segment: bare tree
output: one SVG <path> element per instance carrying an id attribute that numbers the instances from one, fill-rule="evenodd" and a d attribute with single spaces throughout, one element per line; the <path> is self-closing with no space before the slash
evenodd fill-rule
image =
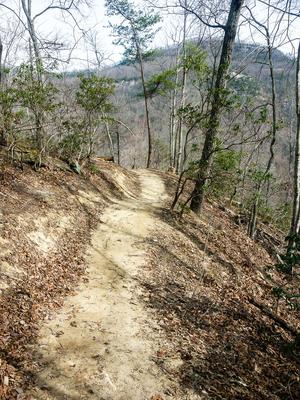
<path id="1" fill-rule="evenodd" d="M 2 65 L 3 49 L 3 44 L 2 39 L 0 34 L 0 87 L 2 83 L 2 76 L 3 72 L 2 69 Z"/>
<path id="2" fill-rule="evenodd" d="M 181 52 L 182 52 L 181 58 L 183 59 L 182 72 L 180 87 L 180 103 L 179 107 L 182 108 L 185 106 L 186 98 L 187 71 L 185 60 L 186 54 L 187 27 L 187 12 L 186 8 L 184 9 L 183 26 L 183 33 L 182 48 Z M 176 171 L 181 172 L 183 164 L 184 141 L 183 136 L 183 127 L 182 118 L 179 117 L 178 120 L 176 137 L 178 142 L 177 148 L 178 154 L 177 153 Z M 185 0 L 185 7 L 187 6 L 187 0 Z"/>
<path id="3" fill-rule="evenodd" d="M 277 138 L 277 132 L 279 128 L 278 119 L 278 104 L 275 76 L 275 71 L 273 57 L 274 50 L 276 49 L 275 41 L 277 40 L 279 46 L 283 44 L 289 37 L 289 24 L 284 20 L 285 16 L 290 16 L 291 0 L 284 1 L 283 8 L 279 10 L 277 6 L 282 3 L 282 0 L 276 2 L 277 7 L 270 1 L 263 3 L 268 6 L 264 17 L 265 22 L 259 21 L 250 7 L 246 7 L 250 15 L 248 20 L 250 27 L 254 26 L 257 31 L 263 37 L 266 42 L 266 59 L 265 63 L 268 67 L 271 90 L 271 98 L 270 102 L 272 118 L 271 127 L 271 139 L 269 145 L 269 157 L 264 171 L 257 185 L 256 192 L 254 196 L 248 227 L 248 234 L 252 239 L 255 237 L 259 202 L 264 185 L 267 183 L 267 190 L 270 185 L 270 174 L 275 158 L 275 146 Z"/>
<path id="4" fill-rule="evenodd" d="M 295 235 L 299 234 L 300 222 L 300 43 L 299 41 L 297 58 L 296 79 L 296 116 L 297 120 L 296 131 L 296 138 L 294 160 L 294 178 L 293 189 L 294 193 L 293 198 L 293 207 L 291 224 L 289 236 L 290 236 L 288 247 L 288 251 L 291 251 L 293 249 L 295 242 Z"/>
<path id="5" fill-rule="evenodd" d="M 3 44 L 2 39 L 0 34 L 0 90 L 2 89 L 3 73 L 2 61 L 3 53 Z M 6 146 L 7 144 L 6 136 L 5 133 L 4 128 L 3 130 L 1 126 L 0 131 L 0 146 Z"/>
<path id="6" fill-rule="evenodd" d="M 63 0 L 51 1 L 45 8 L 33 15 L 32 10 L 32 0 L 20 0 L 21 11 L 14 7 L 0 1 L 0 7 L 10 12 L 28 33 L 29 37 L 29 57 L 31 68 L 31 79 L 37 83 L 37 87 L 39 87 L 42 91 L 44 86 L 44 81 L 43 77 L 44 73 L 43 51 L 48 51 L 49 46 L 57 47 L 57 42 L 44 40 L 36 31 L 36 23 L 40 17 L 52 11 L 58 11 L 70 15 L 74 23 L 78 28 L 78 24 L 73 13 L 75 12 L 79 12 L 79 5 L 85 1 L 83 0 Z M 44 133 L 45 113 L 40 107 L 36 106 L 32 108 L 35 121 L 35 138 L 37 146 L 41 154 L 45 150 Z"/>

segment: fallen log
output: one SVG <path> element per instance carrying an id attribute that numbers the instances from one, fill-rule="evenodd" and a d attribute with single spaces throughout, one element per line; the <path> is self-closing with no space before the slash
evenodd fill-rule
<path id="1" fill-rule="evenodd" d="M 295 336 L 297 336 L 299 333 L 296 328 L 295 328 L 291 326 L 285 321 L 271 311 L 268 307 L 263 304 L 258 302 L 254 299 L 249 297 L 248 299 L 249 303 L 253 305 L 262 311 L 263 313 L 264 314 L 277 323 L 280 327 L 289 332 Z"/>

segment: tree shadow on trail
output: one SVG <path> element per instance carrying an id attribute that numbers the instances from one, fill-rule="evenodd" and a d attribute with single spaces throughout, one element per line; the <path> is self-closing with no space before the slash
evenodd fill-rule
<path id="1" fill-rule="evenodd" d="M 198 292 L 187 296 L 183 287 L 175 283 L 170 279 L 165 283 L 164 287 L 152 285 L 145 285 L 151 294 L 149 304 L 154 309 L 164 318 L 163 326 L 177 348 L 182 364 L 178 372 L 183 389 L 191 389 L 201 397 L 206 393 L 214 399 L 283 399 L 298 399 L 300 394 L 300 383 L 298 377 L 300 363 L 294 355 L 289 355 L 285 352 L 289 343 L 282 333 L 274 326 L 257 314 L 256 310 L 249 310 L 242 301 L 230 302 L 228 298 L 222 303 Z"/>
<path id="2" fill-rule="evenodd" d="M 253 267 L 244 267 L 247 263 L 247 247 L 241 247 L 241 259 L 238 265 L 235 261 L 234 255 L 230 258 L 230 249 L 218 248 L 214 238 L 206 244 L 201 225 L 188 219 L 181 223 L 165 210 L 158 210 L 167 225 L 166 231 L 162 232 L 159 242 L 150 242 L 155 256 L 149 264 L 149 276 L 142 281 L 149 294 L 148 306 L 155 310 L 161 325 L 170 341 L 169 346 L 173 347 L 171 357 L 179 356 L 181 364 L 173 378 L 180 381 L 183 391 L 192 390 L 200 399 L 269 400 L 295 400 L 300 398 L 300 386 L 299 371 L 300 365 L 299 352 L 291 351 L 292 337 L 248 301 L 248 292 L 266 293 L 266 287 L 258 282 Z M 191 255 L 194 245 L 199 251 L 199 257 L 203 252 L 215 262 L 218 268 L 227 270 L 227 276 L 223 279 L 205 279 L 205 275 L 201 274 L 201 262 L 195 264 L 196 257 Z M 179 230 L 186 242 L 185 251 L 181 248 L 175 252 L 176 234 Z M 159 358 L 158 363 L 165 370 L 164 360 Z"/>

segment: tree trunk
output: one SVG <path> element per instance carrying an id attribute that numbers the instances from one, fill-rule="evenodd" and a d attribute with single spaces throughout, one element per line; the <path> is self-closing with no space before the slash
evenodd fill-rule
<path id="1" fill-rule="evenodd" d="M 1 127 L 0 125 L 0 146 L 6 146 L 7 144 L 7 139 L 5 129 L 5 121 Z M 0 36 L 0 89 L 2 88 L 3 82 L 3 75 L 2 64 L 3 46 L 2 41 Z M 4 114 L 2 118 L 5 119 L 5 115 Z M 2 114 L 4 111 L 5 110 L 1 110 Z"/>
<path id="2" fill-rule="evenodd" d="M 26 5 L 26 0 L 22 0 L 22 8 L 26 18 L 27 22 L 27 27 L 33 47 L 34 53 L 34 57 L 35 57 L 34 61 L 37 71 L 38 78 L 42 79 L 41 78 L 41 69 L 42 63 L 39 49 L 38 44 L 38 40 L 36 34 L 33 20 L 31 14 L 31 4 L 32 0 L 27 0 L 27 4 Z"/>
<path id="3" fill-rule="evenodd" d="M 252 205 L 251 214 L 248 225 L 248 236 L 252 239 L 254 239 L 255 238 L 256 230 L 257 217 L 258 209 L 259 197 L 259 193 L 257 193 L 255 197 L 254 201 Z"/>
<path id="4" fill-rule="evenodd" d="M 32 68 L 32 70 L 35 65 L 36 73 L 36 78 L 38 82 L 42 87 L 43 83 L 43 75 L 42 71 L 43 69 L 43 65 L 38 44 L 38 40 L 36 35 L 34 23 L 31 13 L 31 8 L 32 0 L 25 0 L 21 0 L 22 8 L 26 18 L 27 23 L 27 27 L 32 45 L 33 49 L 33 56 L 30 50 L 30 61 Z M 35 120 L 36 140 L 38 149 L 42 152 L 44 147 L 43 142 L 43 126 L 44 118 L 43 111 L 38 108 L 34 111 Z"/>
<path id="5" fill-rule="evenodd" d="M 299 41 L 297 61 L 296 84 L 296 114 L 297 118 L 296 135 L 294 166 L 293 199 L 293 208 L 291 224 L 290 231 L 290 238 L 288 246 L 288 251 L 292 250 L 294 246 L 294 241 L 293 237 L 299 233 L 300 217 L 300 43 Z"/>
<path id="6" fill-rule="evenodd" d="M 116 129 L 117 145 L 117 162 L 119 166 L 120 164 L 120 136 L 118 126 Z"/>
<path id="7" fill-rule="evenodd" d="M 177 105 L 177 98 L 178 92 L 177 88 L 179 79 L 179 75 L 178 66 L 179 54 L 177 54 L 176 61 L 176 73 L 175 88 L 172 96 L 171 113 L 171 136 L 171 161 L 170 166 L 175 168 L 176 164 L 177 144 L 177 132 L 178 134 L 177 125 L 176 111 Z"/>
<path id="8" fill-rule="evenodd" d="M 147 127 L 148 145 L 148 150 L 147 157 L 146 168 L 149 168 L 151 163 L 152 147 L 152 138 L 151 134 L 150 121 L 148 103 L 148 99 L 145 80 L 144 69 L 143 57 L 141 51 L 139 43 L 139 40 L 133 25 L 132 24 L 132 28 L 134 33 L 134 37 L 136 48 L 138 59 L 139 60 L 141 77 L 143 92 L 144 97 L 145 113 L 146 123 Z"/>
<path id="9" fill-rule="evenodd" d="M 199 170 L 195 186 L 192 195 L 191 210 L 199 214 L 201 210 L 204 198 L 205 185 L 210 171 L 215 142 L 217 135 L 220 122 L 220 117 L 223 104 L 224 88 L 225 90 L 228 77 L 228 73 L 232 58 L 233 47 L 237 31 L 239 18 L 242 6 L 243 6 L 244 0 L 232 0 L 231 3 L 228 19 L 225 28 L 225 33 L 222 46 L 222 51 L 218 68 L 212 101 L 208 127 L 206 133 L 204 145 L 199 163 Z"/>
<path id="10" fill-rule="evenodd" d="M 183 62 L 181 82 L 181 89 L 180 108 L 183 108 L 185 106 L 186 98 L 186 88 L 187 72 L 185 63 L 186 55 L 186 40 L 187 18 L 187 12 L 185 8 L 184 13 L 183 33 L 182 50 L 182 58 Z M 181 173 L 183 165 L 183 153 L 184 147 L 182 119 L 179 115 L 178 120 L 178 128 L 177 126 L 178 132 L 177 136 L 178 138 L 178 150 L 176 166 L 176 172 Z M 185 7 L 187 7 L 187 1 L 185 0 Z"/>
<path id="11" fill-rule="evenodd" d="M 144 73 L 143 62 L 141 59 L 140 63 L 140 67 L 142 80 L 143 91 L 144 95 L 145 113 L 147 129 L 148 145 L 148 150 L 147 157 L 146 168 L 149 168 L 151 163 L 152 147 L 152 140 L 150 122 L 149 112 L 148 105 L 148 101 L 146 89 Z"/>
<path id="12" fill-rule="evenodd" d="M 178 70 L 177 66 L 178 64 L 178 60 L 176 57 L 176 67 L 177 71 L 176 73 L 175 88 L 172 93 L 171 95 L 170 116 L 170 167 L 175 167 L 176 163 L 176 140 L 177 142 L 176 133 L 176 114 L 177 94 L 178 74 Z"/>
<path id="13" fill-rule="evenodd" d="M 277 98 L 276 93 L 275 80 L 274 69 L 272 56 L 273 56 L 271 39 L 269 29 L 260 23 L 260 26 L 264 28 L 266 33 L 268 53 L 268 59 L 270 75 L 271 82 L 272 100 L 272 136 L 270 144 L 269 149 L 270 154 L 268 162 L 261 181 L 259 184 L 257 192 L 255 201 L 253 205 L 253 210 L 256 212 L 252 212 L 249 224 L 251 228 L 250 232 L 251 232 L 250 236 L 253 240 L 255 238 L 257 218 L 258 206 L 258 202 L 265 183 L 269 178 L 268 176 L 272 166 L 274 159 L 275 154 L 274 149 L 276 141 L 277 128 Z M 269 180 L 268 183 L 269 186 Z"/>
<path id="14" fill-rule="evenodd" d="M 114 152 L 114 148 L 112 139 L 108 123 L 107 122 L 103 123 L 105 124 L 105 128 L 108 140 L 110 152 L 111 153 L 111 157 L 112 157 L 114 161 L 115 159 Z"/>
<path id="15" fill-rule="evenodd" d="M 169 108 L 170 109 L 169 120 L 169 166 L 172 167 L 173 165 L 173 147 L 174 129 L 174 105 L 173 107 L 174 99 L 174 93 L 171 93 L 171 104 Z"/>
<path id="16" fill-rule="evenodd" d="M 3 79 L 2 76 L 3 78 L 2 62 L 3 49 L 3 45 L 2 40 L 0 35 L 0 87 L 1 87 Z"/>

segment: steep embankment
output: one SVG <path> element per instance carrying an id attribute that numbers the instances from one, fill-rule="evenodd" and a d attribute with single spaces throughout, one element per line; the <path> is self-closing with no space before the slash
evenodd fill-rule
<path id="1" fill-rule="evenodd" d="M 242 226 L 238 225 L 232 213 L 220 209 L 217 205 L 208 203 L 201 218 L 188 214 L 181 219 L 169 210 L 170 195 L 174 190 L 176 178 L 170 175 L 151 171 L 130 172 L 112 164 L 100 162 L 90 177 L 83 178 L 70 173 L 42 170 L 37 172 L 7 169 L 1 191 L 2 213 L 1 243 L 5 243 L 1 255 L 1 274 L 3 290 L 0 297 L 0 358 L 0 398 L 7 399 L 110 399 L 114 400 L 209 399 L 295 399 L 300 397 L 299 364 L 297 349 L 287 351 L 287 345 L 295 338 L 293 332 L 299 325 L 299 310 L 289 310 L 285 301 L 274 298 L 273 287 L 291 284 L 270 268 L 274 262 L 264 248 L 247 237 Z M 261 305 L 276 313 L 287 322 L 287 329 L 274 322 Z"/>
<path id="2" fill-rule="evenodd" d="M 92 170 L 98 173 L 83 178 L 71 172 L 60 171 L 67 166 L 54 162 L 51 169 L 42 169 L 37 172 L 25 167 L 24 171 L 7 165 L 2 175 L 0 194 L 0 325 L 0 399 L 22 398 L 24 384 L 30 380 L 35 369 L 30 345 L 35 342 L 38 332 L 38 324 L 40 320 L 49 318 L 49 310 L 59 307 L 67 294 L 72 293 L 80 277 L 85 271 L 84 253 L 90 242 L 91 232 L 97 225 L 102 212 L 111 202 L 111 199 L 120 199 L 125 196 L 124 192 L 139 193 L 138 183 L 132 174 L 114 165 L 98 161 Z"/>
<path id="3" fill-rule="evenodd" d="M 159 240 L 149 240 L 149 250 L 147 270 L 143 276 L 143 283 L 149 294 L 148 304 L 153 310 L 168 338 L 158 355 L 158 360 L 163 370 L 180 383 L 183 390 L 189 387 L 198 398 L 212 399 L 283 400 L 300 398 L 300 344 L 291 346 L 300 327 L 300 303 L 295 297 L 292 302 L 287 298 L 275 296 L 282 289 L 299 296 L 300 292 L 299 268 L 293 278 L 286 277 L 275 269 L 276 259 L 268 254 L 274 254 L 276 239 L 270 241 L 270 235 L 279 235 L 274 229 L 260 224 L 260 244 L 250 239 L 246 234 L 246 229 L 233 212 L 213 202 L 207 202 L 200 219 L 192 213 L 187 214 L 181 219 L 167 207 L 159 210 Z M 160 174 L 170 193 L 174 193 L 176 179 L 164 174 Z M 177 360 L 176 368 L 168 363 L 170 359 Z"/>

